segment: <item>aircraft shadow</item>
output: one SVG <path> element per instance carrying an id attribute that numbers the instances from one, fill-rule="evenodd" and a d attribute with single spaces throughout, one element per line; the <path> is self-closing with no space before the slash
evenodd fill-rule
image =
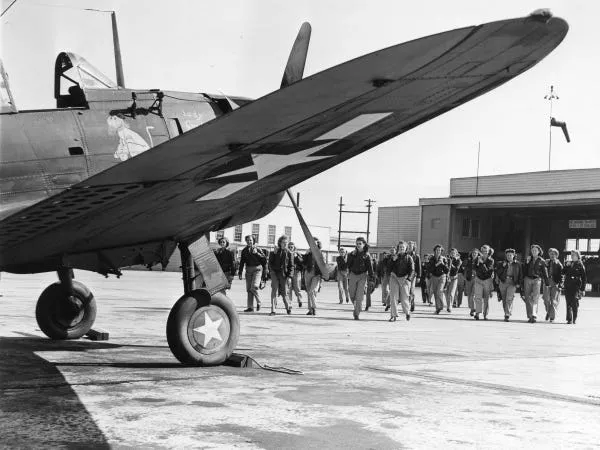
<path id="1" fill-rule="evenodd" d="M 83 352 L 92 349 L 101 349 L 119 347 L 119 345 L 86 341 L 54 341 L 38 337 L 0 337 L 0 436 L 2 436 L 2 446 L 8 448 L 55 448 L 59 447 L 101 449 L 110 449 L 108 441 L 68 382 L 56 366 L 35 353 L 56 350 L 64 351 Z"/>

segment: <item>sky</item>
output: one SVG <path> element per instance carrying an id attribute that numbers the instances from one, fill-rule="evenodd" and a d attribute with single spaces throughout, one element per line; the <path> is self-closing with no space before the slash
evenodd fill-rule
<path id="1" fill-rule="evenodd" d="M 84 57 L 111 78 L 115 78 L 109 13 L 81 10 L 86 7 L 117 12 L 126 86 L 143 90 L 151 88 L 236 95 L 258 98 L 278 88 L 291 46 L 302 22 L 309 21 L 313 29 L 305 72 L 305 77 L 359 56 L 406 41 L 455 28 L 526 15 L 542 6 L 568 21 L 571 29 L 562 44 L 537 66 L 499 88 L 318 175 L 296 186 L 307 222 L 337 228 L 339 196 L 343 196 L 348 209 L 363 208 L 368 197 L 376 201 L 375 206 L 417 205 L 420 198 L 449 196 L 449 178 L 477 175 L 477 146 L 481 144 L 480 175 L 485 175 L 546 170 L 548 166 L 548 131 L 549 103 L 543 98 L 553 84 L 560 99 L 554 103 L 554 117 L 567 122 L 572 140 L 568 145 L 557 127 L 553 130 L 552 169 L 600 167 L 600 142 L 597 137 L 597 82 L 600 71 L 600 28 L 596 22 L 600 14 L 600 2 L 579 0 L 548 1 L 544 4 L 527 0 L 490 2 L 468 0 L 419 2 L 334 0 L 308 0 L 300 2 L 224 0 L 217 1 L 151 0 L 18 0 L 1 19 L 0 53 L 19 109 L 54 108 L 52 92 L 54 60 L 60 51 L 72 51 Z M 366 216 L 344 216 L 344 229 L 365 229 Z M 13 1 L 2 0 L 3 10 Z"/>

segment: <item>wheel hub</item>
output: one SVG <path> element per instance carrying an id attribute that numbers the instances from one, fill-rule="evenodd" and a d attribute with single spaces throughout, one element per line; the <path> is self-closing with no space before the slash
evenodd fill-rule
<path id="1" fill-rule="evenodd" d="M 62 301 L 58 303 L 55 317 L 58 323 L 68 328 L 73 327 L 80 323 L 84 316 L 84 311 L 83 302 L 75 296 L 68 296 Z"/>
<path id="2" fill-rule="evenodd" d="M 214 353 L 226 346 L 230 336 L 231 328 L 230 322 L 228 316 L 222 309 L 213 305 L 209 305 L 200 308 L 193 313 L 188 324 L 188 337 L 191 344 L 199 353 L 208 354 Z"/>

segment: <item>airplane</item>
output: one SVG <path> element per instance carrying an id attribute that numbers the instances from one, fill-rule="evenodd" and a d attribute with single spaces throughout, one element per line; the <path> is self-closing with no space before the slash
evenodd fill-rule
<path id="1" fill-rule="evenodd" d="M 122 268 L 138 264 L 165 264 L 177 248 L 181 253 L 184 295 L 172 307 L 166 326 L 167 341 L 174 356 L 185 365 L 205 366 L 222 364 L 231 356 L 240 336 L 239 318 L 231 300 L 222 291 L 227 282 L 208 244 L 207 233 L 262 218 L 276 207 L 288 188 L 498 87 L 534 66 L 559 45 L 569 31 L 567 22 L 545 10 L 537 10 L 528 16 L 456 29 L 385 48 L 303 78 L 311 30 L 309 23 L 302 24 L 288 60 L 280 89 L 256 100 L 234 96 L 126 88 L 117 63 L 117 82 L 110 80 L 82 57 L 66 51 L 57 56 L 54 73 L 56 109 L 19 111 L 2 67 L 0 140 L 0 270 L 13 273 L 57 272 L 59 281 L 47 287 L 37 300 L 36 317 L 40 330 L 52 339 L 75 339 L 83 336 L 92 328 L 97 310 L 95 297 L 86 286 L 74 279 L 73 268 L 120 277 Z M 297 208 L 295 208 L 311 247 L 315 243 Z M 322 259 L 318 262 L 324 274 L 327 267 Z"/>

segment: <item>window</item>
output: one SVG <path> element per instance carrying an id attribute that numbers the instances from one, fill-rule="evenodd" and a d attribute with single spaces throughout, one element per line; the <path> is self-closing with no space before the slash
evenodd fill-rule
<path id="1" fill-rule="evenodd" d="M 433 218 L 435 219 L 431 219 L 431 229 L 439 229 L 441 220 L 438 218 Z"/>
<path id="2" fill-rule="evenodd" d="M 577 247 L 579 251 L 586 252 L 588 251 L 588 239 L 578 239 L 578 242 Z"/>
<path id="3" fill-rule="evenodd" d="M 568 251 L 576 250 L 576 239 L 567 239 L 566 242 L 565 250 Z"/>
<path id="4" fill-rule="evenodd" d="M 216 234 L 216 238 L 217 242 L 222 238 L 224 237 L 224 230 L 218 230 Z"/>
<path id="5" fill-rule="evenodd" d="M 478 219 L 467 218 L 463 218 L 462 227 L 462 237 L 465 238 L 476 238 L 476 239 L 480 237 L 480 220 Z"/>
<path id="6" fill-rule="evenodd" d="M 600 250 L 600 239 L 590 239 L 589 247 L 589 251 L 594 252 L 596 252 Z"/>
<path id="7" fill-rule="evenodd" d="M 582 252 L 597 252 L 600 248 L 600 239 L 595 238 L 595 239 L 580 238 L 578 239 L 566 239 L 565 250 L 566 251 L 578 250 Z"/>
<path id="8" fill-rule="evenodd" d="M 287 236 L 289 241 L 293 240 L 292 239 L 292 227 L 290 226 L 285 226 L 284 229 L 284 235 Z"/>
<path id="9" fill-rule="evenodd" d="M 234 229 L 234 241 L 237 242 L 241 242 L 242 240 L 242 225 L 236 225 Z"/>
<path id="10" fill-rule="evenodd" d="M 251 233 L 254 239 L 254 242 L 258 244 L 259 242 L 260 228 L 260 224 L 258 224 L 254 223 L 253 225 L 252 223 L 252 233 Z"/>
<path id="11" fill-rule="evenodd" d="M 276 226 L 274 225 L 268 225 L 268 240 L 267 244 L 269 245 L 273 245 L 275 244 L 276 232 Z"/>

